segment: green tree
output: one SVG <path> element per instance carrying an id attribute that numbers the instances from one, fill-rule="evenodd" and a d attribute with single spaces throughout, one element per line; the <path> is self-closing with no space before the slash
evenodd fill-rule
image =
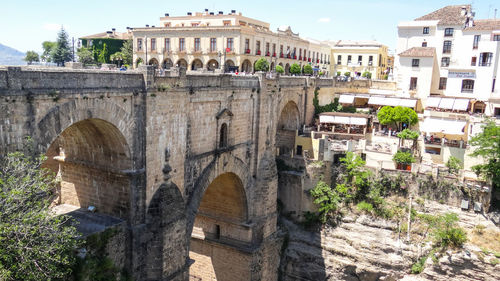
<path id="1" fill-rule="evenodd" d="M 364 77 L 368 79 L 371 79 L 372 75 L 372 73 L 367 71 L 366 71 L 362 73 L 362 77 Z"/>
<path id="2" fill-rule="evenodd" d="M 472 167 L 478 176 L 482 176 L 492 181 L 494 188 L 500 189 L 500 128 L 493 120 L 487 120 L 486 124 L 482 127 L 483 131 L 472 138 L 469 144 L 474 147 L 474 152 L 470 155 L 476 157 L 481 157 L 484 159 L 483 164 L 479 164 Z"/>
<path id="3" fill-rule="evenodd" d="M 414 150 L 417 144 L 416 140 L 418 139 L 419 135 L 420 134 L 416 131 L 415 131 L 408 129 L 404 129 L 404 130 L 398 133 L 397 136 L 400 140 L 399 142 L 399 146 L 401 146 L 402 140 L 411 140 L 413 141 L 412 150 Z"/>
<path id="4" fill-rule="evenodd" d="M 75 261 L 74 251 L 80 245 L 75 228 L 69 224 L 69 218 L 65 216 L 57 216 L 52 213 L 49 208 L 54 199 L 55 181 L 53 174 L 41 168 L 44 158 L 33 158 L 26 156 L 20 152 L 9 154 L 0 160 L 0 280 L 9 281 L 23 280 L 28 281 L 51 280 L 67 280 Z"/>
<path id="5" fill-rule="evenodd" d="M 132 65 L 133 57 L 133 43 L 131 38 L 130 40 L 126 40 L 120 50 L 120 51 L 122 55 L 123 64 L 128 65 Z"/>
<path id="6" fill-rule="evenodd" d="M 337 71 L 336 76 L 341 76 L 341 72 L 339 71 Z"/>
<path id="7" fill-rule="evenodd" d="M 95 63 L 94 57 L 92 51 L 91 52 L 90 48 L 82 47 L 77 50 L 78 61 L 84 64 L 91 64 Z"/>
<path id="8" fill-rule="evenodd" d="M 418 116 L 416 112 L 412 109 L 407 107 L 397 106 L 393 108 L 394 123 L 395 122 L 399 131 L 400 130 L 402 129 L 402 124 L 404 123 L 410 125 L 415 125 L 418 121 Z"/>
<path id="9" fill-rule="evenodd" d="M 49 62 L 53 61 L 52 60 L 52 54 L 57 44 L 56 42 L 46 41 L 45 40 L 42 44 L 43 52 L 41 56 L 42 61 Z"/>
<path id="10" fill-rule="evenodd" d="M 39 62 L 40 59 L 38 53 L 37 53 L 34 51 L 27 51 L 26 55 L 24 59 L 28 64 L 29 65 L 30 65 L 34 62 Z"/>
<path id="11" fill-rule="evenodd" d="M 280 65 L 276 65 L 275 69 L 277 73 L 283 74 L 284 72 L 284 68 Z"/>
<path id="12" fill-rule="evenodd" d="M 121 62 L 122 64 L 123 62 L 123 56 L 122 52 L 117 52 L 111 55 L 110 56 L 110 60 L 111 62 L 115 62 L 119 67 Z"/>
<path id="13" fill-rule="evenodd" d="M 68 39 L 68 35 L 64 29 L 65 28 L 61 28 L 60 32 L 58 34 L 58 39 L 57 37 L 56 45 L 52 52 L 52 61 L 56 63 L 57 63 L 58 66 L 64 66 L 65 61 L 66 62 L 71 61 L 72 57 L 71 49 L 70 48 Z"/>
<path id="14" fill-rule="evenodd" d="M 457 158 L 453 156 L 450 156 L 450 157 L 446 163 L 446 167 L 448 167 L 450 173 L 455 174 L 456 174 L 460 171 L 459 170 L 463 168 L 463 163 Z"/>
<path id="15" fill-rule="evenodd" d="M 390 106 L 384 106 L 378 111 L 377 115 L 378 121 L 379 119 L 380 124 L 385 125 L 389 125 L 394 123 L 394 112 L 392 107 Z"/>
<path id="16" fill-rule="evenodd" d="M 108 52 L 107 45 L 105 42 L 102 49 L 99 53 L 97 61 L 100 63 L 108 63 L 109 61 L 109 56 Z"/>
<path id="17" fill-rule="evenodd" d="M 350 72 L 346 72 L 345 71 L 344 76 L 349 77 L 350 77 L 351 72 L 350 74 Z"/>
<path id="18" fill-rule="evenodd" d="M 313 198 L 313 203 L 319 206 L 318 210 L 319 214 L 320 222 L 325 223 L 328 219 L 337 209 L 340 202 L 340 197 L 334 190 L 333 191 L 329 185 L 322 181 L 319 181 L 314 188 L 310 190 L 310 193 Z"/>
<path id="19" fill-rule="evenodd" d="M 255 64 L 255 71 L 263 71 L 265 72 L 269 70 L 269 62 L 264 58 L 259 58 Z"/>
<path id="20" fill-rule="evenodd" d="M 303 68 L 303 73 L 306 74 L 311 75 L 313 74 L 313 70 L 311 66 L 312 65 L 305 65 Z"/>
<path id="21" fill-rule="evenodd" d="M 299 75 L 301 72 L 301 68 L 299 64 L 295 63 L 293 63 L 290 68 L 290 73 L 292 74 Z"/>

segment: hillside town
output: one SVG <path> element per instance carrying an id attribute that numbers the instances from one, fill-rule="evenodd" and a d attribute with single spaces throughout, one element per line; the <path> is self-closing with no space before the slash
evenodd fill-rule
<path id="1" fill-rule="evenodd" d="M 446 6 L 398 24 L 395 49 L 369 38 L 320 40 L 293 31 L 295 26 L 283 25 L 274 30 L 267 21 L 244 16 L 244 11 L 213 11 L 209 9 L 180 15 L 162 14 L 157 24 L 111 30 L 70 40 L 62 27 L 56 42 L 44 41 L 42 55 L 30 50 L 25 55 L 26 66 L 0 66 L 0 207 L 0 264 L 0 280 L 191 280 L 267 280 L 500 280 L 500 91 L 496 83 L 500 67 L 500 18 L 476 18 L 472 4 Z M 46 251 L 24 250 L 24 242 Z"/>

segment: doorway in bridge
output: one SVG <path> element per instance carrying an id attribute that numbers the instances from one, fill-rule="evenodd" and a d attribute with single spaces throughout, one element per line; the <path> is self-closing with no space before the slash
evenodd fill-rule
<path id="1" fill-rule="evenodd" d="M 281 111 L 277 127 L 275 144 L 277 151 L 277 155 L 292 155 L 295 145 L 295 141 L 296 131 L 300 129 L 300 119 L 298 105 L 294 102 L 290 100 L 284 107 Z"/>
<path id="2" fill-rule="evenodd" d="M 190 280 L 210 280 L 227 281 L 250 280 L 252 255 L 249 247 L 252 239 L 251 226 L 248 222 L 247 203 L 244 187 L 239 177 L 233 173 L 224 173 L 215 178 L 210 184 L 206 190 L 201 201 L 195 220 L 191 237 L 189 256 L 194 262 L 190 268 Z"/>
<path id="3" fill-rule="evenodd" d="M 128 219 L 129 211 L 129 198 L 130 180 L 125 171 L 131 170 L 132 166 L 130 158 L 130 151 L 126 141 L 119 129 L 109 122 L 99 119 L 88 119 L 76 123 L 65 129 L 51 144 L 46 153 L 47 159 L 43 166 L 55 172 L 59 181 L 56 203 L 58 205 L 76 209 L 80 208 L 87 209 L 91 206 L 94 211 L 100 213 L 123 219 Z"/>

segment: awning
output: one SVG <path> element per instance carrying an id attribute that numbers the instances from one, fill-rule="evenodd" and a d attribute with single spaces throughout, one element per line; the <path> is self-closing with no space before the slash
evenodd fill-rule
<path id="1" fill-rule="evenodd" d="M 442 109 L 453 109 L 454 99 L 452 98 L 442 98 L 440 102 L 438 107 Z"/>
<path id="2" fill-rule="evenodd" d="M 408 107 L 412 108 L 415 107 L 417 100 L 415 99 L 405 99 L 389 97 L 370 97 L 368 103 L 369 104 L 373 105 L 392 106 L 399 106 Z"/>
<path id="3" fill-rule="evenodd" d="M 339 100 L 338 102 L 340 103 L 351 104 L 353 103 L 355 96 L 351 95 L 340 95 Z"/>
<path id="4" fill-rule="evenodd" d="M 429 97 L 426 102 L 426 107 L 431 107 L 436 108 L 438 107 L 441 100 L 441 98 L 437 97 Z"/>
<path id="5" fill-rule="evenodd" d="M 356 125 L 362 125 L 366 126 L 367 124 L 367 118 L 361 117 L 338 116 L 322 115 L 320 115 L 320 123 L 333 123 L 337 124 Z"/>
<path id="6" fill-rule="evenodd" d="M 455 99 L 454 105 L 453 106 L 453 110 L 463 111 L 467 111 L 469 104 L 469 99 Z"/>
<path id="7" fill-rule="evenodd" d="M 426 118 L 423 123 L 421 123 L 420 127 L 420 131 L 431 133 L 441 133 L 453 135 L 464 135 L 464 128 L 466 124 L 466 121 L 458 120 L 448 120 L 432 118 Z"/>

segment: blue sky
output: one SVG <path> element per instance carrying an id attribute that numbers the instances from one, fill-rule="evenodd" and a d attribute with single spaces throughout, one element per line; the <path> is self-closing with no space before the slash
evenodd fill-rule
<path id="1" fill-rule="evenodd" d="M 456 1 L 450 0 L 383 0 L 290 0 L 286 1 L 260 0 L 233 1 L 213 0 L 202 1 L 186 0 L 179 1 L 165 0 L 72 0 L 21 0 L 9 1 L 3 0 L 0 6 L 0 43 L 17 49 L 24 52 L 30 50 L 41 51 L 41 42 L 48 40 L 54 41 L 62 24 L 72 38 L 110 30 L 114 27 L 119 31 L 124 31 L 127 26 L 140 27 L 146 24 L 159 25 L 159 17 L 166 13 L 172 15 L 184 15 L 188 12 L 203 11 L 206 7 L 211 11 L 222 11 L 226 13 L 233 9 L 246 16 L 269 22 L 273 31 L 280 25 L 291 25 L 293 32 L 299 32 L 301 36 L 322 40 L 337 40 L 341 39 L 358 40 L 376 40 L 388 45 L 391 50 L 396 46 L 397 22 L 410 20 L 445 6 L 472 3 L 477 18 L 493 18 L 495 8 L 499 9 L 498 16 L 500 18 L 500 2 L 491 0 Z"/>

